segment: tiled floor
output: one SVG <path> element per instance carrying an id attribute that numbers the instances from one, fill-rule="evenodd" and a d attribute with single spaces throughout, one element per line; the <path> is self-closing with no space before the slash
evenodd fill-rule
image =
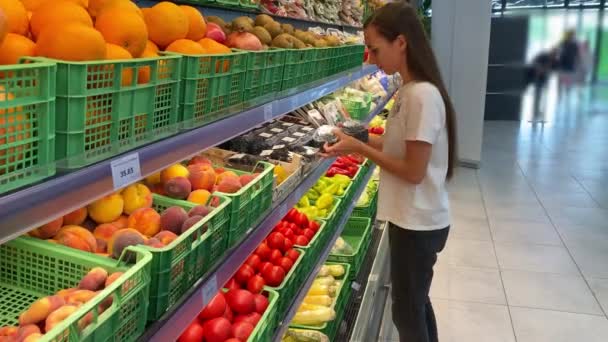
<path id="1" fill-rule="evenodd" d="M 431 293 L 437 317 L 441 342 L 487 342 L 496 341 L 541 342 L 608 341 L 608 197 L 608 114 L 583 110 L 555 114 L 547 125 L 511 122 L 487 122 L 485 126 L 482 165 L 479 170 L 460 169 L 450 186 L 453 220 L 452 229 L 446 249 L 440 254 Z M 390 310 L 386 310 L 383 328 L 379 337 L 381 341 L 398 341 L 398 336 L 391 323 Z"/>

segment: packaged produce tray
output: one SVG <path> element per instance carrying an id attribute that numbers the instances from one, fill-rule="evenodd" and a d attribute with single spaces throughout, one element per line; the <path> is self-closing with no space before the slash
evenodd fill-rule
<path id="1" fill-rule="evenodd" d="M 56 147 L 55 154 L 59 167 L 71 169 L 88 165 L 145 144 L 156 141 L 177 133 L 181 58 L 177 56 L 161 56 L 161 57 L 126 60 L 75 62 L 69 62 L 40 58 L 31 58 L 35 61 L 55 62 L 57 67 L 56 80 Z"/>
<path id="2" fill-rule="evenodd" d="M 335 310 L 336 316 L 334 320 L 325 323 L 319 326 L 311 326 L 290 324 L 290 327 L 304 329 L 317 330 L 323 333 L 328 337 L 330 341 L 334 341 L 336 335 L 340 326 L 351 292 L 351 283 L 348 279 L 348 274 L 350 274 L 350 265 L 341 263 L 326 262 L 325 265 L 336 264 L 342 265 L 345 269 L 345 273 L 344 276 L 340 278 L 336 277 L 336 279 L 342 281 L 334 301 L 331 307 Z"/>
<path id="3" fill-rule="evenodd" d="M 350 269 L 349 280 L 356 278 L 364 259 L 371 240 L 372 221 L 368 218 L 350 217 L 341 235 L 342 239 L 352 247 L 353 252 L 349 254 L 330 254 L 327 260 L 333 262 L 342 263 L 346 263 L 350 265 Z"/>
<path id="4" fill-rule="evenodd" d="M 376 190 L 373 195 L 370 199 L 369 203 L 365 206 L 359 207 L 354 208 L 351 216 L 356 217 L 360 217 L 374 219 L 376 215 L 377 211 L 378 196 L 379 196 L 378 190 Z"/>
<path id="5" fill-rule="evenodd" d="M 130 247 L 127 251 L 133 258 L 135 264 L 129 264 L 87 253 L 56 244 L 37 244 L 33 238 L 21 237 L 0 245 L 0 304 L 0 326 L 17 325 L 19 315 L 38 299 L 51 295 L 63 289 L 77 287 L 82 277 L 94 267 L 102 267 L 110 273 L 121 271 L 125 273 L 46 334 L 40 341 L 128 341 L 137 339 L 145 330 L 148 300 L 151 255 L 142 249 Z M 101 313 L 100 306 L 111 297 L 113 303 Z M 82 322 L 85 317 L 92 322 L 82 329 Z"/>
<path id="6" fill-rule="evenodd" d="M 264 51 L 250 51 L 247 63 L 247 70 L 245 79 L 244 96 L 244 101 L 248 103 L 248 106 L 253 106 L 261 99 L 266 99 L 274 98 L 275 94 L 281 90 L 281 85 L 283 78 L 283 72 L 285 65 L 286 49 L 276 49 L 272 48 Z"/>
<path id="7" fill-rule="evenodd" d="M 5 66 L 0 66 L 0 80 L 0 136 L 0 194 L 38 181 L 55 174 L 55 76 L 56 68 L 54 64 L 42 62 L 36 63 Z"/>
<path id="8" fill-rule="evenodd" d="M 245 81 L 249 52 L 235 50 L 229 54 L 193 55 L 184 55 L 181 73 L 182 94 L 180 100 L 180 121 L 184 130 L 205 125 L 230 116 L 241 111 L 243 107 Z"/>
<path id="9" fill-rule="evenodd" d="M 292 162 L 288 163 L 279 161 L 276 162 L 280 165 L 290 174 L 281 184 L 277 185 L 273 188 L 273 203 L 276 203 L 282 200 L 291 193 L 298 187 L 301 182 L 303 178 L 303 166 L 300 155 L 292 153 Z"/>
<path id="10" fill-rule="evenodd" d="M 326 222 L 322 221 L 318 221 L 320 224 L 319 230 L 317 232 L 309 242 L 308 246 L 303 246 L 295 244 L 293 246 L 305 252 L 305 254 L 301 263 L 301 272 L 308 274 L 313 269 L 317 262 L 322 251 L 325 246 L 327 241 L 324 237 L 328 235 L 325 232 Z"/>
<path id="11" fill-rule="evenodd" d="M 273 290 L 278 293 L 277 310 L 277 317 L 283 317 L 287 310 L 290 306 L 297 293 L 300 289 L 304 281 L 308 275 L 308 273 L 304 271 L 301 265 L 306 256 L 306 252 L 300 249 L 296 249 L 300 252 L 300 256 L 286 275 L 281 285 L 277 287 L 266 286 L 263 288 Z"/>

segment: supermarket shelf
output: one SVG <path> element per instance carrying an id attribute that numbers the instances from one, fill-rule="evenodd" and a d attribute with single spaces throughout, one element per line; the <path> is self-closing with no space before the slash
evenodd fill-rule
<path id="1" fill-rule="evenodd" d="M 351 82 L 378 70 L 375 66 L 366 65 L 327 78 L 312 84 L 301 86 L 281 95 L 278 99 L 243 111 L 228 118 L 151 144 L 81 169 L 77 171 L 61 175 L 36 185 L 0 197 L 0 244 L 12 239 L 51 220 L 64 215 L 84 205 L 115 191 L 112 175 L 112 163 L 127 156 L 138 154 L 142 178 L 161 170 L 167 166 L 192 156 L 204 149 L 214 146 L 241 134 L 263 123 L 279 117 L 345 86 Z"/>
<path id="2" fill-rule="evenodd" d="M 224 253 L 225 259 L 220 262 L 192 287 L 192 289 L 159 320 L 151 325 L 139 341 L 154 341 L 163 342 L 176 340 L 193 319 L 215 294 L 219 288 L 229 280 L 238 268 L 272 230 L 277 222 L 281 220 L 292 207 L 296 204 L 306 191 L 311 188 L 330 166 L 334 159 L 326 159 L 306 177 L 299 186 L 280 203 L 274 207 L 271 211 L 255 228 L 251 228 L 245 235 L 240 242 Z M 367 122 L 382 111 L 392 94 L 388 95 L 383 101 L 379 103 L 368 117 Z M 366 175 L 368 179 L 371 175 L 371 171 Z M 347 213 L 352 212 L 352 205 Z M 341 231 L 346 219 L 339 230 Z M 339 232 L 333 239 L 337 239 Z M 331 246 L 327 250 L 328 253 Z"/>
<path id="3" fill-rule="evenodd" d="M 302 286 L 297 294 L 275 333 L 273 340 L 280 342 L 282 337 L 288 328 L 291 321 L 300 305 L 307 293 L 321 267 L 325 262 L 335 242 L 341 234 L 349 218 L 352 211 L 356 205 L 356 201 L 352 201 L 346 209 L 343 216 L 336 226 L 336 229 L 332 237 L 328 240 L 324 250 L 317 261 L 315 266 Z M 375 167 L 373 165 L 365 176 L 360 187 L 356 192 L 353 198 L 358 198 L 364 190 L 365 191 L 367 183 L 371 177 Z"/>

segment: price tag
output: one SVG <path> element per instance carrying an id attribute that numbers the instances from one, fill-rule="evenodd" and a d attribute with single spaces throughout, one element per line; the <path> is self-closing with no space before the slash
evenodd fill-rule
<path id="1" fill-rule="evenodd" d="M 259 136 L 263 138 L 270 138 L 274 135 L 267 133 L 263 133 L 265 132 L 259 134 Z"/>
<path id="2" fill-rule="evenodd" d="M 270 155 L 274 152 L 271 150 L 265 150 L 261 152 L 260 155 L 260 156 L 265 157 Z"/>
<path id="3" fill-rule="evenodd" d="M 116 190 L 124 187 L 140 179 L 141 175 L 140 165 L 138 153 L 133 153 L 122 158 L 112 161 L 110 166 L 112 174 L 114 189 Z"/>
<path id="4" fill-rule="evenodd" d="M 217 279 L 216 275 L 213 275 L 209 280 L 203 287 L 202 292 L 202 297 L 203 307 L 206 306 L 217 293 L 218 291 Z"/>
<path id="5" fill-rule="evenodd" d="M 282 149 L 286 147 L 285 145 L 281 144 L 280 145 L 276 145 L 272 147 L 273 150 L 280 149 Z"/>
<path id="6" fill-rule="evenodd" d="M 273 117 L 273 109 L 272 102 L 270 103 L 265 104 L 263 109 L 264 111 L 264 121 L 268 121 L 272 119 Z"/>
<path id="7" fill-rule="evenodd" d="M 293 136 L 300 137 L 301 137 L 305 136 L 305 134 L 301 132 L 295 132 L 294 131 Z"/>

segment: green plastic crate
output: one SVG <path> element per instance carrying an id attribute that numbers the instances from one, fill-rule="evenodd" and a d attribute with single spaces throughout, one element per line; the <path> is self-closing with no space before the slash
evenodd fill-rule
<path id="1" fill-rule="evenodd" d="M 319 258 L 322 250 L 327 240 L 323 238 L 328 234 L 324 234 L 326 225 L 326 222 L 322 221 L 318 221 L 320 224 L 319 230 L 317 232 L 309 242 L 308 246 L 303 246 L 295 244 L 293 246 L 305 252 L 305 256 L 301 263 L 301 272 L 308 273 L 312 270 L 314 265 Z"/>
<path id="2" fill-rule="evenodd" d="M 215 0 L 215 3 L 223 6 L 230 7 L 239 7 L 240 3 L 240 0 Z"/>
<path id="3" fill-rule="evenodd" d="M 258 10 L 259 8 L 259 3 L 254 0 L 240 0 L 239 3 L 239 7 L 254 10 Z"/>
<path id="4" fill-rule="evenodd" d="M 344 193 L 341 195 L 334 195 L 334 197 L 340 200 L 340 207 L 339 209 L 342 213 L 346 208 L 346 207 L 351 204 L 354 196 L 354 191 L 355 193 L 357 189 L 353 186 L 354 183 L 351 179 L 351 181 L 348 185 L 344 190 Z"/>
<path id="5" fill-rule="evenodd" d="M 326 228 L 323 233 L 324 239 L 329 237 L 335 228 L 336 223 L 342 216 L 343 211 L 341 209 L 342 207 L 340 199 L 335 198 L 334 203 L 332 207 L 328 212 L 326 216 L 317 218 L 326 222 Z"/>
<path id="6" fill-rule="evenodd" d="M 345 98 L 341 98 L 340 100 L 351 117 L 351 118 L 359 120 L 367 118 L 371 110 L 372 98 L 371 94 L 366 93 L 363 101 L 356 101 Z"/>
<path id="7" fill-rule="evenodd" d="M 262 342 L 271 341 L 277 327 L 279 319 L 277 309 L 277 304 L 279 299 L 279 295 L 276 291 L 268 289 L 263 290 L 268 294 L 269 305 L 251 334 L 246 342 Z"/>
<path id="8" fill-rule="evenodd" d="M 297 249 L 301 254 L 285 277 L 282 284 L 280 286 L 276 287 L 265 286 L 264 288 L 273 290 L 278 293 L 277 310 L 277 317 L 283 317 L 305 280 L 308 274 L 307 272 L 303 272 L 301 265 L 306 256 L 306 252 L 300 249 Z"/>
<path id="9" fill-rule="evenodd" d="M 248 102 L 258 98 L 263 98 L 269 96 L 274 96 L 275 93 L 281 90 L 281 85 L 283 77 L 283 72 L 285 65 L 286 50 L 282 49 L 271 49 L 263 51 L 251 51 L 248 58 L 245 85 L 244 101 Z"/>
<path id="10" fill-rule="evenodd" d="M 148 320 L 152 321 L 158 319 L 189 290 L 190 286 L 200 278 L 218 259 L 212 257 L 212 248 L 218 248 L 214 243 L 215 233 L 219 231 L 225 240 L 225 231 L 229 226 L 229 213 L 230 199 L 223 196 L 214 194 L 220 200 L 220 204 L 210 213 L 171 243 L 164 248 L 153 248 L 145 246 L 140 247 L 152 253 L 152 279 L 150 291 L 150 303 Z M 172 199 L 161 195 L 153 194 L 153 208 L 160 213 L 167 208 L 173 206 L 178 206 L 188 211 L 198 204 L 185 201 Z M 225 251 L 225 247 L 217 254 L 221 255 Z M 222 243 L 217 246 L 223 247 L 226 243 Z M 203 235 L 203 232 L 206 225 L 207 230 Z"/>
<path id="11" fill-rule="evenodd" d="M 361 217 L 373 219 L 375 218 L 377 210 L 377 205 L 379 193 L 377 189 L 373 195 L 370 199 L 369 203 L 365 206 L 360 207 L 356 207 L 354 208 L 351 216 L 356 217 Z"/>
<path id="12" fill-rule="evenodd" d="M 256 170 L 263 169 L 258 177 L 235 193 L 223 193 L 218 191 L 215 193 L 223 195 L 231 199 L 230 212 L 230 216 L 231 222 L 228 237 L 228 243 L 226 248 L 230 248 L 246 234 L 248 230 L 254 228 L 256 223 L 261 219 L 272 206 L 272 200 L 274 176 L 274 165 L 266 162 L 261 162 L 256 166 Z M 239 175 L 247 173 L 243 171 L 226 168 L 226 170 L 232 171 Z"/>
<path id="13" fill-rule="evenodd" d="M 181 72 L 182 95 L 180 101 L 180 121 L 183 127 L 187 129 L 205 125 L 230 116 L 241 111 L 243 107 L 245 81 L 249 52 L 235 50 L 229 54 L 195 55 L 184 55 Z"/>
<path id="14" fill-rule="evenodd" d="M 55 158 L 55 65 L 51 63 L 32 63 L 6 66 L 0 66 L 0 75 L 7 75 L 0 78 L 0 111 L 0 194 L 54 175 L 56 170 L 54 162 Z"/>
<path id="15" fill-rule="evenodd" d="M 127 249 L 135 255 L 135 264 L 128 264 L 55 244 L 39 244 L 34 238 L 21 237 L 0 245 L 0 326 L 18 325 L 18 316 L 33 303 L 40 298 L 55 294 L 58 290 L 77 287 L 82 277 L 94 267 L 102 267 L 110 273 L 117 272 L 125 272 L 122 276 L 41 338 L 40 342 L 55 341 L 132 341 L 139 337 L 145 330 L 150 273 L 151 254 L 135 246 Z M 83 329 L 79 327 L 81 320 L 88 315 L 92 316 L 92 322 Z M 105 311 L 101 312 L 99 306 L 109 298 L 112 298 L 112 305 Z"/>
<path id="16" fill-rule="evenodd" d="M 285 49 L 285 64 L 282 81 L 281 90 L 287 90 L 309 82 L 314 79 L 316 69 L 312 66 L 316 63 L 316 59 L 318 48 L 308 48 L 306 49 Z"/>
<path id="17" fill-rule="evenodd" d="M 70 169 L 85 166 L 103 159 L 109 158 L 139 146 L 162 139 L 177 132 L 181 58 L 177 56 L 161 56 L 161 57 L 126 60 L 75 62 L 68 62 L 43 58 L 30 58 L 35 61 L 54 61 L 57 67 L 56 80 L 56 159 L 61 167 Z M 147 72 L 149 76 L 147 83 L 141 75 Z"/>
<path id="18" fill-rule="evenodd" d="M 371 232 L 372 222 L 370 218 L 351 217 L 347 222 L 341 235 L 341 236 L 353 249 L 353 254 L 330 254 L 327 260 L 330 261 L 340 263 L 346 263 L 350 265 L 350 272 L 349 279 L 355 279 L 361 267 L 371 240 Z"/>
<path id="19" fill-rule="evenodd" d="M 332 305 L 336 315 L 335 319 L 320 326 L 311 326 L 290 324 L 290 327 L 302 329 L 315 330 L 322 332 L 328 337 L 330 341 L 334 341 L 346 309 L 346 306 L 350 297 L 351 291 L 351 284 L 347 276 L 350 272 L 350 265 L 341 263 L 326 262 L 325 265 L 336 264 L 341 264 L 345 269 L 345 275 L 341 278 L 337 278 L 338 280 L 342 280 L 336 299 Z"/>

